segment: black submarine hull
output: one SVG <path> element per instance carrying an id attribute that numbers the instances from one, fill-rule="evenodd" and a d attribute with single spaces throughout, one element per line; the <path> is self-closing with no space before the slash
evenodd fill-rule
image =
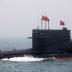
<path id="1" fill-rule="evenodd" d="M 0 54 L 0 59 L 7 58 L 15 57 L 27 55 L 31 55 L 35 57 L 45 57 L 43 58 L 48 57 L 46 58 L 51 57 L 72 57 L 72 42 L 70 38 L 71 38 L 70 35 L 70 30 L 67 30 L 67 28 L 63 28 L 62 30 L 49 30 L 51 29 L 48 30 L 44 29 L 46 30 L 38 29 L 33 29 L 32 32 L 32 48 L 28 49 L 19 50 L 5 51 L 1 51 Z"/>
<path id="2" fill-rule="evenodd" d="M 72 57 L 72 42 L 66 42 L 66 43 L 58 45 L 51 46 L 49 47 L 44 48 L 48 50 L 42 51 L 36 51 L 32 48 L 28 49 L 18 50 L 6 51 L 0 52 L 0 59 L 8 58 L 17 57 L 23 56 L 26 55 L 32 55 L 34 57 L 45 58 L 54 57 L 61 58 L 68 57 L 66 58 L 71 57 Z M 54 47 L 54 51 L 53 49 Z"/>

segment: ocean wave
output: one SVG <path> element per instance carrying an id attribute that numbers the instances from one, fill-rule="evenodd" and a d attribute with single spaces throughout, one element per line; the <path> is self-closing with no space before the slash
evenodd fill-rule
<path id="1" fill-rule="evenodd" d="M 46 58 L 36 58 L 32 56 L 25 56 L 23 57 L 15 57 L 11 58 L 7 59 L 9 58 L 1 59 L 3 60 L 10 61 L 21 62 L 25 62 L 38 61 L 42 61 Z"/>

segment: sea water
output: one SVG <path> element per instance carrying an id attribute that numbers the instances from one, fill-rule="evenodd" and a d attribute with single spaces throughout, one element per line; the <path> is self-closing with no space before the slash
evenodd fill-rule
<path id="1" fill-rule="evenodd" d="M 50 59 L 46 58 L 35 58 L 31 56 L 26 56 L 22 57 L 15 57 L 8 59 L 7 58 L 0 60 L 0 72 L 72 72 L 72 59 L 58 59 L 54 58 Z M 23 38 L 2 38 L 4 39 L 0 39 L 0 48 L 2 51 L 5 50 L 20 49 L 25 49 L 33 47 L 32 46 L 32 40 L 31 39 Z"/>

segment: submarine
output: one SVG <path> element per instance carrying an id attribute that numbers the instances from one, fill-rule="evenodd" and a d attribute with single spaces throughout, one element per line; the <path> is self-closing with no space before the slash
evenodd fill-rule
<path id="1" fill-rule="evenodd" d="M 16 49 L 11 51 L 0 51 L 0 59 L 7 58 L 15 57 L 27 55 L 32 55 L 32 56 L 41 58 L 42 56 L 42 58 L 55 57 L 72 57 L 72 42 L 71 37 L 70 30 L 65 27 L 61 28 L 63 29 L 57 30 L 49 29 L 49 21 L 48 17 L 44 16 L 42 16 L 41 21 L 44 20 L 45 22 L 45 28 L 44 30 L 41 25 L 41 29 L 37 28 L 38 29 L 33 29 L 32 32 L 32 37 L 29 38 L 32 38 L 32 48 L 27 49 L 17 50 Z M 46 29 L 46 20 L 48 23 L 48 29 Z M 63 24 L 64 26 L 64 22 L 60 22 L 62 26 Z"/>

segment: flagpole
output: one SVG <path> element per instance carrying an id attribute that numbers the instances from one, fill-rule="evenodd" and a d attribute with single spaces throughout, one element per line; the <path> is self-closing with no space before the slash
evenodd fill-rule
<path id="1" fill-rule="evenodd" d="M 48 22 L 48 31 L 49 29 L 49 20 Z"/>
<path id="2" fill-rule="evenodd" d="M 41 30 L 42 28 L 42 24 L 43 24 L 41 19 Z"/>
<path id="3" fill-rule="evenodd" d="M 45 30 L 46 28 L 46 19 L 45 21 Z M 46 13 L 45 11 L 45 15 L 46 17 Z"/>
<path id="4" fill-rule="evenodd" d="M 46 20 L 45 22 L 45 30 L 46 28 Z"/>

